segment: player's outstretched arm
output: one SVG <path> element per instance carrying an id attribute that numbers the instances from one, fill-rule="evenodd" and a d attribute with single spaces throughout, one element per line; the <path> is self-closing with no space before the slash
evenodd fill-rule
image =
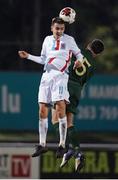
<path id="1" fill-rule="evenodd" d="M 32 61 L 37 63 L 42 64 L 44 65 L 45 63 L 45 56 L 44 55 L 38 56 L 32 55 L 28 53 L 25 51 L 18 51 L 18 53 L 20 57 L 20 58 L 24 59 L 25 58 Z"/>
<path id="2" fill-rule="evenodd" d="M 18 53 L 21 59 L 22 58 L 28 58 L 29 54 L 25 51 L 18 51 Z"/>

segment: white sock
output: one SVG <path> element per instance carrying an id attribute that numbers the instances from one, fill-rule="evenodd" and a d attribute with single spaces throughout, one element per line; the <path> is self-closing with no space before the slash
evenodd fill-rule
<path id="1" fill-rule="evenodd" d="M 65 146 L 66 139 L 67 129 L 67 117 L 66 116 L 63 118 L 59 118 L 59 130 L 60 140 L 59 147 L 61 144 L 64 148 Z"/>
<path id="2" fill-rule="evenodd" d="M 44 119 L 40 119 L 39 122 L 39 142 L 41 146 L 45 146 L 46 145 L 46 141 L 48 126 L 48 119 L 46 118 Z"/>

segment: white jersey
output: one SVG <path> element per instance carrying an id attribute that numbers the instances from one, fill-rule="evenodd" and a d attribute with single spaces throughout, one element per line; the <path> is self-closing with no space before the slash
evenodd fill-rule
<path id="1" fill-rule="evenodd" d="M 63 72 L 63 71 L 67 70 L 70 63 L 70 59 L 72 52 L 75 55 L 78 60 L 82 61 L 83 56 L 82 55 L 79 48 L 78 47 L 73 37 L 70 36 L 66 34 L 63 34 L 59 40 L 56 40 L 53 35 L 49 36 L 46 37 L 43 43 L 42 47 L 41 56 L 35 56 L 29 55 L 28 59 L 34 60 L 34 61 L 45 65 L 44 69 L 47 70 L 48 64 L 54 65 L 53 66 L 57 69 Z"/>

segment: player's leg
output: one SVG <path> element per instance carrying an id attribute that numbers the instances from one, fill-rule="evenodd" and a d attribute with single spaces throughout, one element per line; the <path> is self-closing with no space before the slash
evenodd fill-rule
<path id="1" fill-rule="evenodd" d="M 59 139 L 59 123 L 58 114 L 55 108 L 52 108 L 52 122 L 55 133 L 57 139 Z M 56 155 L 58 158 L 62 158 L 65 152 L 67 152 L 68 147 L 67 142 L 67 135 L 66 137 L 66 148 L 64 148 L 64 149 L 59 147 L 60 150 L 61 148 L 61 154 L 59 150 L 59 155 L 57 152 Z"/>
<path id="2" fill-rule="evenodd" d="M 50 83 L 50 79 L 46 77 L 48 76 L 47 75 L 45 72 L 42 77 L 39 89 L 38 97 L 39 109 L 39 145 L 37 146 L 36 147 L 35 153 L 31 156 L 34 157 L 39 156 L 41 154 L 47 151 L 46 145 L 46 141 L 48 126 L 48 105 L 47 107 L 49 100 L 50 102 L 50 93 L 49 88 L 46 87 L 49 87 Z"/>
<path id="3" fill-rule="evenodd" d="M 68 159 L 70 159 L 73 154 L 74 151 L 73 150 L 74 147 L 76 147 L 76 149 L 79 148 L 78 138 L 77 140 L 76 136 L 77 134 L 74 128 L 73 121 L 73 113 L 67 113 L 67 124 L 68 128 L 66 140 L 66 149 L 69 145 L 69 144 L 71 145 L 69 151 L 69 155 Z M 56 110 L 54 108 L 52 111 L 52 122 L 54 126 L 55 130 L 57 133 L 57 135 L 59 131 L 58 127 L 59 125 L 58 116 L 60 116 L 56 114 L 58 114 Z M 59 152 L 60 156 L 59 154 L 58 157 L 62 157 L 64 152 L 63 150 L 60 154 Z M 68 149 L 64 150 L 67 151 L 67 150 Z M 60 133 L 61 135 L 61 132 Z"/>
<path id="4" fill-rule="evenodd" d="M 63 155 L 61 155 L 61 154 L 65 148 L 66 137 L 67 131 L 67 126 L 66 109 L 66 102 L 69 102 L 69 94 L 67 89 L 68 75 L 63 73 L 59 72 L 59 74 L 55 77 L 52 89 L 52 101 L 57 103 L 55 103 L 55 108 L 58 115 L 59 127 L 59 133 L 60 137 L 59 146 L 57 150 L 57 153 L 56 154 L 58 158 Z"/>
<path id="5" fill-rule="evenodd" d="M 59 139 L 59 124 L 58 115 L 55 108 L 53 107 L 52 106 L 51 113 L 52 117 L 51 121 L 53 125 L 54 131 L 57 139 Z"/>
<path id="6" fill-rule="evenodd" d="M 73 114 L 71 113 L 67 113 L 68 130 L 67 136 L 68 138 L 67 137 L 69 145 L 68 151 L 63 155 L 63 157 L 62 162 L 60 166 L 61 168 L 65 166 L 70 159 L 74 156 L 75 158 L 75 167 L 76 171 L 78 169 L 80 170 L 82 168 L 83 164 L 84 156 L 80 149 L 80 147 L 78 139 L 78 134 L 74 127 L 73 120 Z"/>
<path id="7" fill-rule="evenodd" d="M 32 157 L 34 157 L 38 156 L 43 153 L 47 152 L 46 141 L 48 126 L 48 117 L 47 119 L 48 115 L 48 108 L 46 104 L 42 103 L 40 103 L 39 108 L 39 145 L 36 145 L 36 147 L 35 151 L 32 155 Z"/>
<path id="8" fill-rule="evenodd" d="M 58 101 L 56 104 L 56 111 L 58 115 L 59 127 L 59 133 L 60 137 L 59 146 L 56 153 L 56 157 L 59 158 L 63 155 L 66 150 L 65 147 L 66 140 L 67 130 L 67 120 L 65 112 L 66 106 L 66 104 L 64 100 L 60 100 L 62 101 Z"/>
<path id="9" fill-rule="evenodd" d="M 78 147 L 79 150 L 79 145 L 78 134 L 77 130 L 75 128 L 73 120 L 74 122 L 74 114 L 70 112 L 67 112 L 67 118 L 68 132 L 68 143 L 71 145 L 69 146 L 73 148 Z"/>
<path id="10" fill-rule="evenodd" d="M 60 166 L 61 168 L 64 167 L 71 158 L 73 155 L 74 157 L 75 150 L 74 149 L 74 145 L 73 147 L 74 142 L 72 141 L 75 141 L 74 135 L 75 136 L 73 121 L 73 114 L 71 113 L 67 113 L 67 125 L 68 127 L 67 136 L 68 150 L 63 156 L 62 162 Z"/>
<path id="11" fill-rule="evenodd" d="M 77 106 L 78 106 L 81 93 L 81 91 L 82 87 L 77 83 L 77 85 L 75 82 L 71 81 L 70 80 L 68 84 L 70 96 L 69 101 L 70 99 L 70 104 L 67 105 L 67 116 L 68 130 L 67 137 L 69 145 L 70 145 L 67 153 L 64 154 L 61 165 L 59 166 L 61 167 L 65 166 L 65 164 L 69 161 L 72 156 L 76 157 L 75 158 L 75 168 L 76 170 L 81 168 L 82 168 L 83 160 L 83 153 L 81 153 L 78 137 L 78 133 L 75 129 L 73 121 L 74 121 L 74 114 L 76 114 L 77 110 Z M 78 160 L 76 159 L 81 159 L 80 161 Z M 78 165 L 77 162 L 77 160 L 78 161 Z"/>
<path id="12" fill-rule="evenodd" d="M 77 112 L 77 108 L 79 103 L 79 101 L 81 94 L 82 87 L 77 83 L 72 81 L 69 81 L 68 83 L 68 87 L 70 95 L 69 100 L 70 100 L 70 104 L 67 105 L 66 110 L 67 117 L 68 129 L 68 139 L 69 143 L 71 146 L 71 147 L 75 148 L 75 147 L 79 149 L 79 142 L 78 133 L 76 129 L 75 130 L 74 121 L 74 116 Z"/>
<path id="13" fill-rule="evenodd" d="M 52 108 L 52 122 L 55 133 L 57 139 L 60 139 L 59 125 L 59 117 L 57 112 L 55 108 Z M 56 152 L 56 157 L 58 158 L 62 158 L 65 152 L 66 152 L 65 148 L 64 148 L 61 146 L 59 146 Z"/>
<path id="14" fill-rule="evenodd" d="M 66 141 L 67 143 L 65 144 L 69 144 L 72 146 L 67 145 L 67 147 L 70 147 L 64 151 L 62 151 L 59 157 L 63 157 L 62 162 L 60 166 L 61 168 L 64 167 L 71 158 L 72 157 L 74 156 L 75 158 L 75 170 L 78 171 L 84 166 L 85 159 L 83 154 L 80 150 L 80 145 L 79 147 L 78 139 L 75 132 L 73 122 L 73 114 L 71 113 L 67 113 L 67 123 L 68 129 Z M 58 115 L 55 109 L 52 109 L 52 124 L 53 124 L 57 137 L 59 134 L 59 128 Z"/>
<path id="15" fill-rule="evenodd" d="M 47 104 L 41 103 L 40 102 L 39 109 L 39 136 L 40 134 L 39 140 L 39 144 L 42 146 L 46 146 L 46 141 L 48 126 L 48 117 L 47 119 L 48 115 L 48 109 Z"/>

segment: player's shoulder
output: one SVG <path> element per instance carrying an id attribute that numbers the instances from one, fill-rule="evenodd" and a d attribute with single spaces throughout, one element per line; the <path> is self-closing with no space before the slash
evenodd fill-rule
<path id="1" fill-rule="evenodd" d="M 64 34 L 64 37 L 68 39 L 75 39 L 73 37 L 67 34 Z"/>
<path id="2" fill-rule="evenodd" d="M 49 35 L 47 36 L 46 36 L 44 40 L 47 41 L 48 41 L 53 38 L 53 35 Z"/>

